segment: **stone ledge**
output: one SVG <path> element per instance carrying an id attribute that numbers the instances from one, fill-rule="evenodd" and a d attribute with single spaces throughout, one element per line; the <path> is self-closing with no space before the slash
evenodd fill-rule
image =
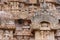
<path id="1" fill-rule="evenodd" d="M 41 27 L 40 30 L 52 30 L 48 27 Z"/>
<path id="2" fill-rule="evenodd" d="M 55 2 L 55 0 L 46 0 L 46 2 Z M 43 0 L 38 0 L 41 2 L 43 2 Z"/>
<path id="3" fill-rule="evenodd" d="M 2 25 L 1 24 L 0 29 L 6 29 L 11 30 L 9 29 L 14 30 L 15 30 L 15 25 Z"/>

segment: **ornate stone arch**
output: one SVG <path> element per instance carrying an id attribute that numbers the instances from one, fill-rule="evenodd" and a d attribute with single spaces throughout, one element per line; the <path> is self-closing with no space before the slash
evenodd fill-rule
<path id="1" fill-rule="evenodd" d="M 42 15 L 37 15 L 33 17 L 32 17 L 31 21 L 34 23 L 38 23 L 39 24 L 41 22 L 46 21 L 44 22 L 49 22 L 52 27 L 56 27 L 56 25 L 58 22 L 58 20 L 55 16 L 51 15 L 46 15 L 40 14 Z"/>

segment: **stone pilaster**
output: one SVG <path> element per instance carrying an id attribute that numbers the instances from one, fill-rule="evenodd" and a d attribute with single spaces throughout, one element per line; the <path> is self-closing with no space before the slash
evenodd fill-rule
<path id="1" fill-rule="evenodd" d="M 35 40 L 41 40 L 40 32 L 39 31 L 35 31 Z"/>
<path id="2" fill-rule="evenodd" d="M 13 40 L 13 31 L 11 29 L 10 34 L 10 40 Z"/>

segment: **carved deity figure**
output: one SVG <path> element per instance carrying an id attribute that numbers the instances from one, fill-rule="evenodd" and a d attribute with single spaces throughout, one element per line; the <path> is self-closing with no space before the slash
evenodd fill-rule
<path id="1" fill-rule="evenodd" d="M 9 40 L 9 32 L 10 31 L 6 30 L 4 36 L 4 40 Z"/>

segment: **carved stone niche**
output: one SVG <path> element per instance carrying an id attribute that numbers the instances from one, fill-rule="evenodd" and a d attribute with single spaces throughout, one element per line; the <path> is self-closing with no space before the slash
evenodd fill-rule
<path id="1" fill-rule="evenodd" d="M 44 21 L 40 23 L 40 30 L 50 30 L 50 24 L 51 23 L 47 22 Z"/>

